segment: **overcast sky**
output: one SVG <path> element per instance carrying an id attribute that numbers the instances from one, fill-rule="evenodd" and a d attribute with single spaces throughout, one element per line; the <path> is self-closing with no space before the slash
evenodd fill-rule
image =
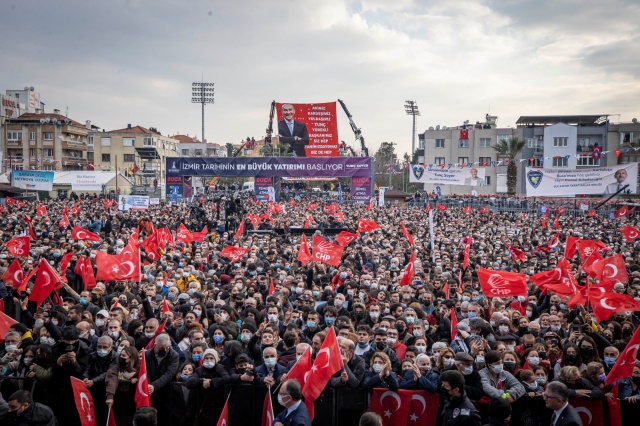
<path id="1" fill-rule="evenodd" d="M 466 121 L 482 121 L 487 112 L 499 116 L 498 126 L 514 126 L 519 115 L 568 114 L 615 114 L 614 121 L 640 117 L 640 9 L 637 0 L 439 0 L 233 0 L 221 1 L 181 0 L 8 0 L 0 2 L 1 90 L 35 86 L 50 113 L 53 108 L 68 109 L 70 118 L 83 122 L 88 119 L 107 130 L 125 127 L 127 123 L 157 128 L 162 134 L 186 133 L 201 136 L 201 109 L 191 102 L 191 83 L 202 79 L 215 83 L 215 104 L 206 107 L 206 138 L 216 143 L 237 142 L 248 136 L 264 136 L 271 100 L 305 103 L 344 100 L 370 147 L 375 149 L 383 140 L 396 142 L 400 153 L 411 150 L 411 118 L 404 113 L 404 101 L 411 98 L 419 104 L 418 131 L 437 125 L 454 126 Z M 339 137 L 351 144 L 353 136 L 345 114 L 339 111 Z"/>

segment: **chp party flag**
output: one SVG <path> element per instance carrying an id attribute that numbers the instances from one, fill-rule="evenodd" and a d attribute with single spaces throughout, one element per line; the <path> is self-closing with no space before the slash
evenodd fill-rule
<path id="1" fill-rule="evenodd" d="M 178 242 L 191 243 L 196 239 L 194 239 L 194 235 L 186 228 L 184 224 L 181 223 L 177 231 L 175 239 L 177 243 Z"/>
<path id="2" fill-rule="evenodd" d="M 502 271 L 491 270 L 480 267 L 478 275 L 483 292 L 486 297 L 524 296 L 527 297 L 527 283 L 526 285 L 527 276 L 524 274 Z"/>
<path id="3" fill-rule="evenodd" d="M 640 347 L 640 328 L 638 328 L 625 348 L 617 359 L 615 364 L 606 378 L 605 385 L 608 385 L 624 378 L 631 377 L 635 363 L 637 358 L 638 350 Z"/>
<path id="4" fill-rule="evenodd" d="M 146 363 L 145 356 L 145 350 L 141 350 L 141 355 L 139 371 L 139 376 L 136 387 L 135 396 L 136 409 L 143 407 L 147 407 L 151 406 L 151 401 L 150 399 L 148 386 L 149 384 L 148 380 Z"/>
<path id="5" fill-rule="evenodd" d="M 226 257 L 234 262 L 240 261 L 244 255 L 251 250 L 248 248 L 244 248 L 232 246 L 226 246 L 219 254 Z"/>
<path id="6" fill-rule="evenodd" d="M 358 231 L 361 232 L 366 233 L 371 232 L 376 229 L 379 229 L 380 227 L 376 222 L 372 220 L 358 219 Z"/>
<path id="7" fill-rule="evenodd" d="M 312 256 L 313 260 L 325 263 L 334 266 L 338 266 L 340 263 L 344 247 L 327 241 L 318 235 L 314 235 L 313 242 L 313 252 Z"/>
<path id="8" fill-rule="evenodd" d="M 96 419 L 92 395 L 86 385 L 83 381 L 74 377 L 70 377 L 72 387 L 74 395 L 74 398 L 80 420 L 81 426 L 96 426 Z"/>
<path id="9" fill-rule="evenodd" d="M 26 257 L 29 255 L 30 247 L 30 236 L 23 236 L 21 237 L 16 237 L 12 239 L 6 243 L 6 248 L 8 249 L 12 256 L 17 257 Z"/>
<path id="10" fill-rule="evenodd" d="M 79 241 L 81 240 L 96 241 L 101 241 L 100 236 L 94 233 L 84 229 L 76 225 L 72 230 L 71 239 Z"/>

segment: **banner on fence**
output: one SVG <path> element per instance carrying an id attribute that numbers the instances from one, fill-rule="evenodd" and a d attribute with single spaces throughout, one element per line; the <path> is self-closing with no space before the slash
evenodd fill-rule
<path id="1" fill-rule="evenodd" d="M 25 170 L 11 170 L 11 178 L 12 186 L 17 188 L 29 190 L 52 191 L 54 172 Z"/>
<path id="2" fill-rule="evenodd" d="M 613 194 L 626 185 L 629 185 L 624 191 L 633 194 L 637 193 L 638 163 L 632 163 L 617 166 L 569 170 L 563 169 L 525 168 L 526 193 L 528 197 L 539 196 L 557 196 L 581 194 L 597 194 L 608 195 Z"/>
<path id="3" fill-rule="evenodd" d="M 423 165 L 411 165 L 410 182 L 415 183 L 449 184 L 452 185 L 463 185 L 476 187 L 485 186 L 485 181 L 486 169 L 483 167 L 466 167 L 462 168 L 457 166 L 449 165 L 427 165 L 426 169 Z"/>
<path id="4" fill-rule="evenodd" d="M 137 210 L 146 210 L 149 208 L 150 200 L 149 196 L 123 195 L 118 195 L 118 210 L 122 211 Z"/>

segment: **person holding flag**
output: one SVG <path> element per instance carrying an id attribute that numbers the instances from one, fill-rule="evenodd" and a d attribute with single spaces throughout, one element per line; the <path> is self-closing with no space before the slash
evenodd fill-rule
<path id="1" fill-rule="evenodd" d="M 132 346 L 127 346 L 122 349 L 115 362 L 108 370 L 105 377 L 106 397 L 105 403 L 107 407 L 111 408 L 117 424 L 124 424 L 131 421 L 136 411 L 136 401 L 135 399 L 138 388 L 140 362 L 138 350 Z"/>

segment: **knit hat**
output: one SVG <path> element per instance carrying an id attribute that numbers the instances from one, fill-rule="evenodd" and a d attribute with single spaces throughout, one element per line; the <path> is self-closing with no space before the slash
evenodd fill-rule
<path id="1" fill-rule="evenodd" d="M 208 355 L 213 355 L 216 362 L 219 362 L 219 356 L 216 350 L 211 348 L 205 350 L 203 355 L 203 359 Z"/>

